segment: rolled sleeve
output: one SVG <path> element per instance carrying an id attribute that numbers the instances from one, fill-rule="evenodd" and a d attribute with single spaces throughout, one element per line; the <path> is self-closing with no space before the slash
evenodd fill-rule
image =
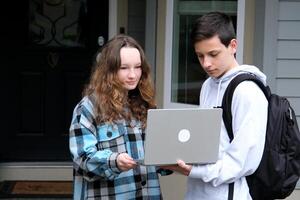
<path id="1" fill-rule="evenodd" d="M 117 174 L 121 172 L 117 165 L 117 158 L 119 154 L 120 153 L 113 153 L 109 156 L 108 163 L 109 163 L 109 167 L 113 173 L 117 173 Z"/>
<path id="2" fill-rule="evenodd" d="M 115 153 L 109 150 L 98 150 L 97 145 L 98 141 L 96 137 L 96 128 L 93 123 L 94 119 L 92 114 L 89 111 L 93 109 L 86 107 L 90 105 L 84 101 L 83 103 L 76 107 L 74 110 L 72 122 L 70 129 L 69 144 L 70 150 L 73 160 L 76 171 L 81 173 L 85 179 L 89 181 L 93 181 L 102 178 L 111 180 L 119 175 L 120 171 L 117 167 L 116 162 L 116 157 L 118 153 Z"/>

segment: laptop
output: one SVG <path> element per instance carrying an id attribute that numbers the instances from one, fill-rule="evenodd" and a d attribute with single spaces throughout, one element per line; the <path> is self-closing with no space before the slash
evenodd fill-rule
<path id="1" fill-rule="evenodd" d="M 190 108 L 186 109 L 148 109 L 147 125 L 145 135 L 145 153 L 143 163 L 145 165 L 165 165 L 176 164 L 178 159 L 180 159 L 189 164 L 196 164 L 215 163 L 218 158 L 219 143 L 222 117 L 222 109 L 218 108 L 205 109 L 197 108 Z"/>

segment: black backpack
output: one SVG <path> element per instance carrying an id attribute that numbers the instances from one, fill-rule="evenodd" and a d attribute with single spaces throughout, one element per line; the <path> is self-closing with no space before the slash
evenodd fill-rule
<path id="1" fill-rule="evenodd" d="M 237 75 L 229 84 L 224 94 L 222 102 L 223 114 L 223 120 L 231 142 L 233 139 L 231 106 L 233 93 L 237 85 L 241 82 L 246 80 L 255 82 L 261 89 L 264 93 L 269 103 L 268 110 L 268 116 L 266 138 L 263 156 L 258 168 L 253 174 L 246 177 L 250 192 L 251 197 L 255 200 L 265 200 L 282 199 L 290 195 L 293 191 L 299 179 L 300 171 L 300 135 L 294 110 L 293 109 L 286 98 L 271 93 L 270 88 L 264 84 L 252 74 L 248 73 L 242 73 L 244 74 Z M 233 200 L 233 193 L 234 183 L 230 183 L 229 188 L 228 199 Z"/>

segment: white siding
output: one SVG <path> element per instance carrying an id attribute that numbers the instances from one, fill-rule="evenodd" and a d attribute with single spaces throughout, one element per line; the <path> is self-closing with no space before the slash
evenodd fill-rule
<path id="1" fill-rule="evenodd" d="M 278 59 L 295 59 L 299 60 L 300 56 L 300 40 L 290 39 L 282 40 L 278 39 Z M 299 13 L 300 15 L 300 12 Z"/>
<path id="2" fill-rule="evenodd" d="M 277 21 L 278 23 L 277 46 L 277 55 L 276 59 L 277 63 L 276 70 L 276 92 L 280 95 L 285 96 L 289 99 L 291 104 L 295 111 L 297 116 L 298 123 L 300 126 L 300 60 L 300 1 L 294 1 L 283 0 L 279 2 L 279 12 Z"/>
<path id="3" fill-rule="evenodd" d="M 292 20 L 293 21 L 282 20 L 284 21 L 279 21 L 278 27 L 279 25 L 279 31 L 278 33 L 279 39 L 285 40 L 283 39 L 289 39 L 291 38 L 299 40 L 300 38 L 300 21 Z"/>
<path id="4" fill-rule="evenodd" d="M 282 0 L 280 1 L 279 10 L 279 19 L 282 20 L 300 20 L 300 12 L 299 14 L 300 7 L 300 3 L 299 1 L 291 0 L 292 1 L 286 0 Z"/>
<path id="5" fill-rule="evenodd" d="M 277 73 L 277 78 L 299 78 L 300 76 L 300 60 L 298 59 L 293 60 L 285 59 L 277 59 L 277 68 L 278 66 Z"/>
<path id="6" fill-rule="evenodd" d="M 300 79 L 291 79 L 285 78 L 281 79 L 277 79 L 277 88 L 276 93 L 280 95 L 288 97 L 299 98 L 300 94 L 299 85 L 300 87 Z"/>
<path id="7" fill-rule="evenodd" d="M 298 97 L 299 98 L 288 97 L 288 99 L 296 114 L 297 113 L 298 113 L 297 120 L 299 126 L 300 124 L 300 115 L 299 117 L 300 109 L 300 98 Z M 299 185 L 300 187 L 300 182 Z"/>
<path id="8" fill-rule="evenodd" d="M 291 105 L 294 109 L 294 110 L 296 113 L 300 113 L 300 103 L 299 98 L 288 97 L 288 99 Z"/>

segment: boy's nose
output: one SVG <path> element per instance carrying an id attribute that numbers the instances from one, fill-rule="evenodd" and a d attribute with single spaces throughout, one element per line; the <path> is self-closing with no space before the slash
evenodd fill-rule
<path id="1" fill-rule="evenodd" d="M 210 59 L 208 58 L 203 58 L 202 66 L 205 68 L 208 68 L 211 64 Z"/>

